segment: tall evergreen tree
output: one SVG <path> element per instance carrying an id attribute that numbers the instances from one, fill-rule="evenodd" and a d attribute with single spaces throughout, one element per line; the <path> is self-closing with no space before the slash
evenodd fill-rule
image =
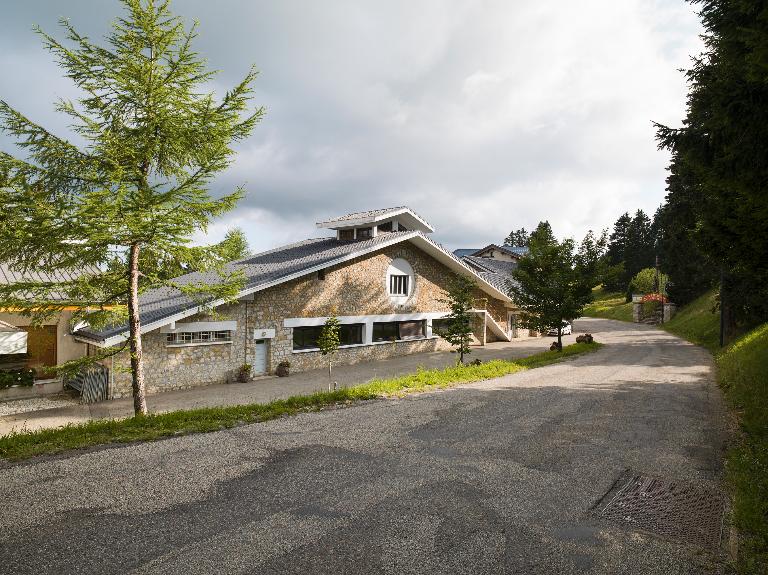
<path id="1" fill-rule="evenodd" d="M 667 194 L 665 203 L 659 208 L 654 222 L 659 238 L 658 251 L 661 269 L 668 277 L 667 292 L 671 300 L 679 305 L 685 305 L 715 285 L 719 278 L 720 267 L 700 246 L 698 235 L 698 208 L 697 203 L 698 193 L 694 187 L 694 182 L 684 164 L 673 161 L 667 181 Z"/>
<path id="2" fill-rule="evenodd" d="M 721 299 L 735 317 L 745 324 L 768 320 L 768 234 L 764 233 L 768 219 L 768 194 L 764 191 L 768 177 L 768 71 L 768 3 L 764 0 L 697 0 L 705 30 L 705 50 L 686 74 L 689 82 L 688 109 L 682 127 L 678 129 L 658 125 L 658 140 L 661 147 L 672 151 L 675 171 L 690 178 L 690 192 L 695 195 L 696 231 L 693 237 L 699 249 L 714 262 L 714 268 L 724 271 L 727 293 L 721 293 Z"/>
<path id="3" fill-rule="evenodd" d="M 545 220 L 540 222 L 539 223 L 534 231 L 529 235 L 529 247 L 533 242 L 537 242 L 541 244 L 549 244 L 556 241 L 553 231 L 549 222 Z"/>
<path id="4" fill-rule="evenodd" d="M 628 227 L 627 232 L 624 259 L 626 278 L 625 290 L 636 274 L 643 269 L 654 266 L 655 260 L 655 240 L 653 236 L 651 220 L 643 210 L 637 210 Z"/>
<path id="5" fill-rule="evenodd" d="M 139 294 L 152 287 L 170 286 L 203 301 L 235 297 L 241 279 L 223 274 L 215 285 L 173 285 L 155 273 L 143 273 L 142 253 L 146 251 L 161 259 L 184 260 L 191 233 L 206 228 L 211 219 L 233 208 L 243 194 L 242 189 L 214 200 L 206 189 L 214 176 L 229 165 L 233 156 L 232 143 L 247 138 L 263 113 L 261 108 L 249 112 L 254 70 L 218 101 L 204 90 L 214 75 L 192 48 L 196 26 L 186 29 L 182 21 L 170 13 L 168 0 L 121 0 L 126 13 L 116 20 L 104 46 L 96 45 L 62 19 L 68 42 L 63 43 L 38 29 L 46 47 L 84 95 L 77 102 L 61 101 L 56 109 L 69 117 L 83 147 L 48 131 L 0 100 L 0 127 L 28 153 L 26 159 L 0 153 L 0 261 L 22 272 L 54 272 L 61 269 L 104 269 L 76 280 L 56 282 L 29 281 L 0 289 L 0 302 L 23 310 L 36 321 L 67 306 L 76 306 L 75 321 L 85 321 L 95 327 L 127 320 L 135 413 L 146 413 L 139 306 Z M 124 264 L 110 268 L 116 257 Z"/>
<path id="6" fill-rule="evenodd" d="M 520 228 L 520 229 L 513 231 L 506 237 L 504 241 L 504 245 L 508 246 L 523 247 L 527 247 L 529 244 L 530 235 L 525 228 Z"/>
<path id="7" fill-rule="evenodd" d="M 610 235 L 606 254 L 607 266 L 604 275 L 603 282 L 606 289 L 610 291 L 618 291 L 622 292 L 626 291 L 629 280 L 627 276 L 625 264 L 629 230 L 632 220 L 628 213 L 624 213 L 614 222 L 613 230 Z"/>

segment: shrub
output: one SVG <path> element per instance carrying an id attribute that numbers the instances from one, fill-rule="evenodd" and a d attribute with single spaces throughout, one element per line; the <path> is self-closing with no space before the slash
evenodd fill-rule
<path id="1" fill-rule="evenodd" d="M 645 268 L 635 275 L 630 282 L 629 287 L 630 294 L 637 293 L 645 294 L 655 292 L 654 283 L 656 270 L 653 268 Z M 659 276 L 659 284 L 658 291 L 664 293 L 667 280 L 667 275 L 660 273 Z"/>
<path id="2" fill-rule="evenodd" d="M 0 371 L 0 389 L 8 388 L 15 385 L 26 386 L 30 386 L 34 383 L 35 369 L 20 369 L 18 370 Z"/>

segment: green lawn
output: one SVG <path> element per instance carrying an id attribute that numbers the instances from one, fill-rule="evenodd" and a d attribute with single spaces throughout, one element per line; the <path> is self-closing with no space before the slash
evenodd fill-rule
<path id="1" fill-rule="evenodd" d="M 718 382 L 727 401 L 739 420 L 741 432 L 735 444 L 729 450 L 726 456 L 726 477 L 733 496 L 733 520 L 741 536 L 737 569 L 740 573 L 754 575 L 768 573 L 768 324 L 764 324 L 738 338 L 724 349 L 719 348 L 719 315 L 713 312 L 716 292 L 709 292 L 680 310 L 672 320 L 662 326 L 665 330 L 711 350 L 716 361 Z"/>
<path id="2" fill-rule="evenodd" d="M 742 432 L 737 443 L 729 450 L 726 460 L 727 478 L 734 495 L 733 519 L 742 537 L 739 553 L 738 569 L 741 574 L 768 574 L 768 322 L 741 337 L 717 355 L 718 379 L 727 400 L 738 416 Z"/>
<path id="3" fill-rule="evenodd" d="M 716 301 L 716 292 L 712 291 L 703 295 L 683 308 L 668 322 L 660 327 L 691 342 L 706 348 L 714 354 L 719 350 L 719 313 L 713 311 Z"/>
<path id="4" fill-rule="evenodd" d="M 0 437 L 0 458 L 18 459 L 98 445 L 154 440 L 166 437 L 213 431 L 250 423 L 260 422 L 302 412 L 319 410 L 326 406 L 418 392 L 434 388 L 445 388 L 464 383 L 489 379 L 555 363 L 576 355 L 595 351 L 601 347 L 600 343 L 568 345 L 560 352 L 547 351 L 514 361 L 496 360 L 481 364 L 441 369 L 421 370 L 409 375 L 386 379 L 376 379 L 364 384 L 331 392 L 322 392 L 306 396 L 297 396 L 264 404 L 260 404 L 179 411 L 120 420 L 101 420 L 59 428 L 12 434 Z"/>
<path id="5" fill-rule="evenodd" d="M 582 315 L 589 317 L 594 317 L 618 320 L 632 322 L 632 303 L 625 302 L 625 294 L 619 293 L 612 293 L 606 292 L 601 286 L 593 289 L 594 301 L 586 306 Z"/>

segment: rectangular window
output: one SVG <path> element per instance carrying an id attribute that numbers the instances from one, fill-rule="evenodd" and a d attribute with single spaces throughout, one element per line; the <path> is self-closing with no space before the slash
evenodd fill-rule
<path id="1" fill-rule="evenodd" d="M 449 326 L 451 320 L 447 318 L 443 318 L 439 319 L 434 319 L 432 322 L 432 330 L 434 334 L 442 336 L 447 330 Z"/>
<path id="2" fill-rule="evenodd" d="M 318 345 L 318 340 L 322 327 L 323 326 L 310 326 L 306 327 L 299 327 L 293 328 L 293 350 L 313 349 L 317 349 Z"/>
<path id="3" fill-rule="evenodd" d="M 375 322 L 373 325 L 372 341 L 376 342 L 389 341 L 394 341 L 398 339 L 398 326 L 397 322 Z"/>
<path id="4" fill-rule="evenodd" d="M 215 341 L 228 342 L 232 340 L 231 331 L 218 331 L 216 332 L 206 331 L 200 332 L 179 332 L 166 334 L 166 343 L 171 345 L 175 344 L 210 343 Z"/>
<path id="5" fill-rule="evenodd" d="M 393 226 L 391 221 L 378 225 L 378 231 L 381 232 L 392 232 L 393 230 Z"/>
<path id="6" fill-rule="evenodd" d="M 363 324 L 341 324 L 339 332 L 339 337 L 340 345 L 357 345 L 363 343 Z"/>
<path id="7" fill-rule="evenodd" d="M 405 321 L 399 323 L 399 339 L 405 340 L 423 338 L 425 335 L 424 323 L 423 319 L 418 321 Z"/>
<path id="8" fill-rule="evenodd" d="M 407 296 L 409 292 L 409 275 L 390 275 L 390 285 L 389 287 L 390 295 Z"/>
<path id="9" fill-rule="evenodd" d="M 293 327 L 293 350 L 299 350 L 318 349 L 319 345 L 318 342 L 323 326 Z M 339 326 L 339 346 L 354 345 L 358 345 L 363 343 L 363 324 L 343 324 Z"/>
<path id="10" fill-rule="evenodd" d="M 372 341 L 377 342 L 419 339 L 425 337 L 425 324 L 424 320 L 418 320 L 416 321 L 388 322 L 377 322 L 373 324 L 373 333 Z"/>
<path id="11" fill-rule="evenodd" d="M 372 228 L 358 228 L 357 231 L 357 239 L 368 239 L 372 237 Z"/>
<path id="12" fill-rule="evenodd" d="M 342 240 L 353 240 L 354 238 L 354 230 L 350 229 L 347 229 L 343 230 L 339 230 L 339 239 Z"/>

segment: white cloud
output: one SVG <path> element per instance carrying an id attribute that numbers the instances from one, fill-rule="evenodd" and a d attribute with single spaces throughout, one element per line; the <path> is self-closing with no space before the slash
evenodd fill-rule
<path id="1" fill-rule="evenodd" d="M 500 241 L 510 230 L 549 219 L 558 235 L 580 237 L 589 228 L 608 227 L 622 211 L 640 208 L 652 213 L 663 199 L 668 155 L 657 150 L 651 120 L 678 125 L 684 113 L 686 85 L 678 69 L 689 65 L 689 56 L 700 51 L 700 27 L 692 7 L 681 0 L 557 1 L 460 0 L 299 2 L 231 1 L 222 6 L 201 0 L 175 0 L 173 7 L 180 15 L 201 20 L 198 50 L 223 72 L 216 82 L 218 92 L 235 83 L 253 62 L 258 65 L 257 102 L 267 106 L 267 114 L 232 166 L 212 187 L 219 194 L 245 182 L 250 194 L 237 211 L 211 227 L 209 238 L 220 238 L 230 225 L 243 226 L 254 247 L 268 247 L 314 235 L 313 221 L 332 214 L 391 205 L 411 205 L 437 227 L 436 239 L 454 247 Z M 36 117 L 49 118 L 55 71 L 33 35 L 18 32 L 38 20 L 52 31 L 51 16 L 66 9 L 52 0 L 15 5 L 0 26 L 0 98 L 9 93 Z M 106 27 L 110 5 L 92 0 L 78 0 L 65 5 L 72 22 L 95 36 Z"/>

